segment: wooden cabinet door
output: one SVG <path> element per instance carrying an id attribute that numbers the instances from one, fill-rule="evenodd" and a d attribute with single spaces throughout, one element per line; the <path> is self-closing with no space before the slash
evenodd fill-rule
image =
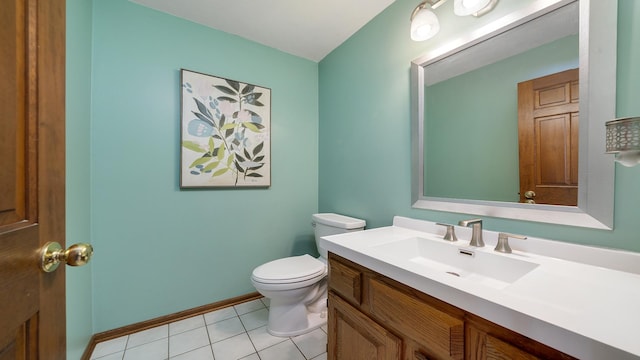
<path id="1" fill-rule="evenodd" d="M 45 242 L 54 241 L 64 245 L 65 207 L 65 143 L 64 139 L 65 49 L 65 0 L 0 0 L 0 96 L 0 360 L 26 359 L 65 360 L 65 268 L 46 274 L 39 269 L 38 251 Z"/>
<path id="2" fill-rule="evenodd" d="M 328 349 L 328 359 L 333 360 L 399 360 L 402 353 L 402 343 L 400 339 L 382 327 L 332 292 L 329 292 Z"/>

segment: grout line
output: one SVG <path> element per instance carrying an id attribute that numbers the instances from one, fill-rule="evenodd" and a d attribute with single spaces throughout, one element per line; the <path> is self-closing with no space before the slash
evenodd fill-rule
<path id="1" fill-rule="evenodd" d="M 290 338 L 292 342 L 294 345 L 302 355 L 304 359 L 309 360 L 304 353 L 300 348 L 297 343 L 292 339 L 294 338 Z"/>
<path id="2" fill-rule="evenodd" d="M 170 324 L 167 324 L 167 336 L 168 334 L 167 341 L 167 359 L 169 359 L 171 358 L 171 354 L 170 349 L 171 351 L 170 345 L 171 341 Z"/>
<path id="3" fill-rule="evenodd" d="M 237 316 L 244 330 L 244 332 L 247 336 L 247 338 L 249 338 L 251 344 L 255 351 L 254 352 L 258 357 L 260 360 L 260 356 L 256 347 L 253 340 L 251 338 L 248 333 L 249 332 L 246 327 L 244 323 L 242 321 L 239 314 Z M 237 314 L 238 312 L 235 308 L 235 306 L 233 307 Z"/>
<path id="4" fill-rule="evenodd" d="M 125 356 L 127 351 L 128 346 L 130 339 L 130 335 L 127 335 L 126 338 L 124 350 L 122 355 L 122 359 L 124 359 Z"/>
<path id="5" fill-rule="evenodd" d="M 206 323 L 206 318 L 205 320 L 205 330 L 207 334 L 207 337 L 209 341 L 209 347 L 210 345 L 210 348 L 213 343 L 212 338 L 211 340 L 211 335 L 209 331 L 208 326 Z M 212 353 L 213 355 L 213 352 Z"/>
<path id="6" fill-rule="evenodd" d="M 249 335 L 249 331 L 253 331 L 259 329 L 260 327 L 248 331 L 247 328 L 240 317 L 241 316 L 235 306 L 237 305 L 232 306 L 236 318 L 240 321 L 244 333 L 249 339 L 254 350 L 254 353 L 246 355 L 249 356 L 255 354 L 258 359 L 262 359 L 256 346 L 253 340 Z M 208 340 L 208 347 L 215 360 L 215 355 L 212 348 L 213 342 L 211 338 L 211 334 L 208 328 L 208 326 L 216 323 L 207 324 L 204 314 L 199 314 L 189 318 L 195 318 L 201 315 L 204 322 L 204 325 Z M 304 359 L 309 360 L 299 346 L 293 339 L 293 337 L 282 337 L 283 340 L 259 350 L 262 351 L 282 343 L 288 340 L 292 342 Z M 172 336 L 170 333 L 170 322 L 167 325 L 167 359 L 171 359 L 170 354 L 170 340 Z M 269 307 L 264 303 L 263 299 L 258 299 L 264 307 L 252 310 L 241 315 L 246 315 L 254 312 L 261 311 L 265 309 L 269 310 Z M 125 345 L 121 359 L 124 359 L 126 352 L 131 349 L 128 348 L 131 334 L 130 335 L 126 335 Z M 132 349 L 141 346 L 152 343 L 152 342 L 164 339 L 162 338 L 133 347 Z M 233 317 L 217 321 L 218 322 L 233 319 Z M 320 328 L 325 334 L 328 332 L 320 327 Z M 174 336 L 184 333 L 184 331 L 173 335 Z M 199 348 L 188 351 L 195 351 L 201 348 Z M 184 320 L 187 319 L 184 319 L 173 322 L 173 323 Z M 187 330 L 188 331 L 198 329 L 198 328 Z M 235 335 L 236 336 L 241 335 L 242 333 Z"/>

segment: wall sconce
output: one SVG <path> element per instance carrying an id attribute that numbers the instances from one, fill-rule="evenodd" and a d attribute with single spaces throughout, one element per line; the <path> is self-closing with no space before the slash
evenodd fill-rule
<path id="1" fill-rule="evenodd" d="M 415 41 L 424 41 L 436 35 L 440 28 L 439 22 L 436 15 L 433 11 L 448 0 L 424 0 L 414 9 L 410 17 L 411 25 L 410 29 L 411 39 Z M 454 13 L 459 16 L 466 16 L 471 15 L 477 17 L 481 16 L 492 10 L 496 5 L 498 0 L 454 0 Z"/>
<path id="2" fill-rule="evenodd" d="M 615 160 L 621 164 L 628 167 L 634 166 L 640 163 L 640 117 L 628 117 L 611 120 L 605 123 L 606 127 L 606 153 L 615 154 Z"/>

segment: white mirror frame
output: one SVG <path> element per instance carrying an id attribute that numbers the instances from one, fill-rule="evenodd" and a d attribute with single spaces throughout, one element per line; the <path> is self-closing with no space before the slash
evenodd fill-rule
<path id="1" fill-rule="evenodd" d="M 412 202 L 414 208 L 493 217 L 601 229 L 613 229 L 615 164 L 611 157 L 605 154 L 605 121 L 615 118 L 616 88 L 617 20 L 618 0 L 579 0 L 579 14 L 580 18 L 579 33 L 580 76 L 579 177 L 578 206 L 534 205 L 530 204 L 428 197 L 424 195 L 424 66 L 467 48 L 577 0 L 537 0 L 523 8 L 442 47 L 428 53 L 413 61 L 411 65 L 411 90 Z"/>

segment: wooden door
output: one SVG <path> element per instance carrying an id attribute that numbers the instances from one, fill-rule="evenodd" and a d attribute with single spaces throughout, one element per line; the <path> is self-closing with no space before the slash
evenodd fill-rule
<path id="1" fill-rule="evenodd" d="M 574 69 L 523 82 L 518 84 L 518 106 L 520 177 L 520 202 L 530 202 L 527 195 L 533 192 L 536 196 L 532 199 L 535 203 L 573 206 L 577 206 L 578 174 L 578 110 L 579 104 L 578 79 L 578 69 Z"/>
<path id="2" fill-rule="evenodd" d="M 65 359 L 65 275 L 63 266 L 53 273 L 43 273 L 39 267 L 38 251 L 45 242 L 56 241 L 64 246 L 65 224 L 65 170 L 64 107 L 65 77 L 65 0 L 0 0 L 0 123 L 0 359 Z"/>
<path id="3" fill-rule="evenodd" d="M 402 344 L 401 340 L 336 295 L 330 292 L 329 297 L 328 352 L 328 359 L 333 360 L 399 360 L 402 353 Z"/>

